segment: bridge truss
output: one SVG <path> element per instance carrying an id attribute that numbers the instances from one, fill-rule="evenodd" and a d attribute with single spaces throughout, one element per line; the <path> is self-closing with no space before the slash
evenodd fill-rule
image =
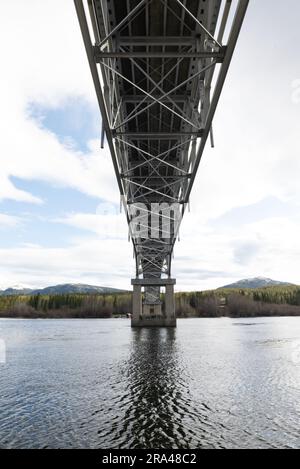
<path id="1" fill-rule="evenodd" d="M 151 279 L 170 278 L 172 253 L 182 217 L 186 209 L 200 161 L 208 138 L 213 143 L 212 122 L 248 5 L 248 0 L 233 2 L 229 0 L 108 0 L 74 0 L 102 118 L 101 147 L 106 135 L 128 224 L 136 262 L 136 278 Z M 159 287 L 151 285 L 147 290 L 149 303 L 159 302 Z M 224 35 L 229 30 L 227 44 L 223 45 Z M 158 223 L 152 227 L 150 221 L 155 219 Z M 139 214 L 138 224 L 132 224 Z M 165 228 L 168 223 L 168 235 Z"/>

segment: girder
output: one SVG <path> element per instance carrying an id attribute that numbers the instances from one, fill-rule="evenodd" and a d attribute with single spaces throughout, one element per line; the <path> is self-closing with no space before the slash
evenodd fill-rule
<path id="1" fill-rule="evenodd" d="M 170 277 L 172 252 L 179 230 L 180 223 L 190 196 L 196 173 L 209 135 L 213 145 L 212 122 L 247 8 L 249 0 L 238 0 L 233 21 L 229 25 L 229 14 L 232 4 L 231 0 L 85 0 L 74 0 L 102 117 L 103 128 L 101 142 L 102 147 L 105 133 L 113 161 L 122 201 L 129 226 L 129 236 L 133 243 L 136 266 L 136 278 L 141 276 L 146 280 Z M 159 300 L 159 287 L 148 287 L 146 298 L 154 303 Z M 230 28 L 227 44 L 222 44 L 226 27 Z"/>

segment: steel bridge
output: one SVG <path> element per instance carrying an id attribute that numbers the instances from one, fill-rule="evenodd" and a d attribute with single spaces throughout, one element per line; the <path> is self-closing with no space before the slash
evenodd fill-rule
<path id="1" fill-rule="evenodd" d="M 136 276 L 133 280 L 133 326 L 154 325 L 175 326 L 174 288 L 175 280 L 171 278 L 171 264 L 173 248 L 179 233 L 180 223 L 187 207 L 195 178 L 207 140 L 214 146 L 212 122 L 247 9 L 248 0 L 113 0 L 74 0 L 90 68 L 102 118 L 101 148 L 106 137 L 113 163 L 123 205 L 129 226 L 129 236 L 132 241 L 136 265 Z M 165 295 L 161 296 L 161 288 L 165 288 Z M 224 45 L 225 34 L 229 37 Z"/>

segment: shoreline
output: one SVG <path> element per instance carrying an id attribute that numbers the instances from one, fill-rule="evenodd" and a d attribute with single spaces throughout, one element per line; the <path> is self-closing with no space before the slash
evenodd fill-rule
<path id="1" fill-rule="evenodd" d="M 98 317 L 94 316 L 80 317 L 61 316 L 57 317 L 53 316 L 38 316 L 34 317 L 10 316 L 0 316 L 0 320 L 7 320 L 11 319 L 18 320 L 62 320 L 89 320 L 93 319 L 109 320 L 121 319 L 130 321 L 130 318 L 124 316 L 112 317 Z M 190 316 L 184 317 L 180 316 L 176 318 L 177 320 L 186 319 L 257 319 L 280 318 L 300 318 L 300 315 L 286 315 L 273 315 L 239 316 L 231 316 L 227 315 L 221 316 Z"/>

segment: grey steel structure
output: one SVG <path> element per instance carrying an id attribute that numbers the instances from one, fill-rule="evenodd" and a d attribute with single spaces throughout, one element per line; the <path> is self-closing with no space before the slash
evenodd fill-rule
<path id="1" fill-rule="evenodd" d="M 176 326 L 173 290 L 175 281 L 171 278 L 171 259 L 181 220 L 188 204 L 196 173 L 208 138 L 213 142 L 212 122 L 226 76 L 246 12 L 249 0 L 240 0 L 236 3 L 228 0 L 88 0 L 74 0 L 102 118 L 101 147 L 106 135 L 129 228 L 129 235 L 132 240 L 136 265 L 136 278 L 132 280 L 133 288 L 133 311 L 132 326 L 157 325 Z M 165 301 L 161 301 L 161 286 L 166 288 Z M 227 44 L 223 44 L 224 34 L 229 27 Z M 151 222 L 155 217 L 159 224 L 153 229 Z M 166 222 L 170 224 L 168 234 L 163 230 Z M 138 227 L 132 224 L 139 215 Z M 234 15 L 230 15 L 234 3 L 236 4 Z M 142 286 L 146 290 L 142 299 Z"/>

